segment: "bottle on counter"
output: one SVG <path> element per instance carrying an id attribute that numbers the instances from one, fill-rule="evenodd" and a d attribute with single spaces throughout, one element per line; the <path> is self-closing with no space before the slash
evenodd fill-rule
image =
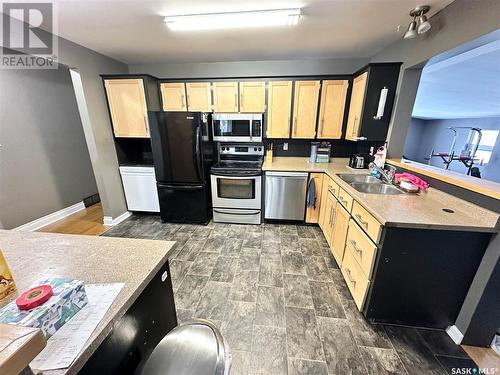
<path id="1" fill-rule="evenodd" d="M 316 163 L 319 142 L 311 142 L 311 146 L 309 163 Z"/>

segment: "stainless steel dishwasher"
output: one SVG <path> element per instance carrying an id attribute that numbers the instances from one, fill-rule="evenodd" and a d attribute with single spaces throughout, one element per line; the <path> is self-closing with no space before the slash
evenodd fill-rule
<path id="1" fill-rule="evenodd" d="M 265 219 L 272 219 L 295 220 L 304 220 L 306 200 L 306 196 L 308 173 L 294 172 L 265 172 Z"/>

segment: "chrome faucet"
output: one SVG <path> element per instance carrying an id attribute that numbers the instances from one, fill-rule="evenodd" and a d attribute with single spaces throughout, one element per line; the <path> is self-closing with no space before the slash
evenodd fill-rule
<path id="1" fill-rule="evenodd" d="M 387 170 L 382 169 L 373 162 L 372 161 L 369 165 L 370 170 L 372 168 L 376 170 L 380 173 L 381 177 L 381 179 L 385 179 L 389 184 L 393 184 L 395 176 L 396 170 L 395 166 L 387 165 Z"/>

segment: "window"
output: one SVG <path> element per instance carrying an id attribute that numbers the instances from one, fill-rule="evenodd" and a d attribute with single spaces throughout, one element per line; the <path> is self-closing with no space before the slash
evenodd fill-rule
<path id="1" fill-rule="evenodd" d="M 485 165 L 489 162 L 492 152 L 497 140 L 499 134 L 499 130 L 482 130 L 482 135 L 477 152 L 476 153 L 476 158 L 480 160 L 480 165 Z M 478 135 L 476 134 L 473 141 L 475 144 Z"/>

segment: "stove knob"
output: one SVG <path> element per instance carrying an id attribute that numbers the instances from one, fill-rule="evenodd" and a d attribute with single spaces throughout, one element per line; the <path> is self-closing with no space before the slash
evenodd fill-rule
<path id="1" fill-rule="evenodd" d="M 257 151 L 257 148 L 255 146 L 254 151 Z"/>
<path id="2" fill-rule="evenodd" d="M 258 151 L 261 151 L 263 149 L 260 147 L 259 146 Z"/>

